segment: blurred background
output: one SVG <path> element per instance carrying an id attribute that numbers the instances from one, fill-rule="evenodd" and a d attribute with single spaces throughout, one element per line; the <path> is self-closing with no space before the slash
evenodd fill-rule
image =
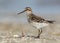
<path id="1" fill-rule="evenodd" d="M 21 14 L 22 15 L 17 15 L 17 13 L 22 12 L 20 11 L 24 10 L 25 7 L 31 7 L 33 11 L 33 13 L 47 19 L 52 20 L 56 20 L 59 24 L 60 20 L 60 0 L 0 0 L 0 22 L 6 22 L 19 23 L 17 22 L 23 23 L 27 23 L 27 19 L 25 13 Z"/>

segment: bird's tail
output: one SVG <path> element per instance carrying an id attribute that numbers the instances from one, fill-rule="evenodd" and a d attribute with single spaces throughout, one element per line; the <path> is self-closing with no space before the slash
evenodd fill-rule
<path id="1" fill-rule="evenodd" d="M 52 23 L 56 22 L 54 21 L 46 20 L 48 21 L 47 22 Z"/>

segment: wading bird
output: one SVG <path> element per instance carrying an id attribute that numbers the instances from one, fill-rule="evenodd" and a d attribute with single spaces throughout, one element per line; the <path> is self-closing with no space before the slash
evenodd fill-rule
<path id="1" fill-rule="evenodd" d="M 37 16 L 34 14 L 33 13 L 32 9 L 30 7 L 26 7 L 23 11 L 18 13 L 17 15 L 21 14 L 22 13 L 26 12 L 27 18 L 27 19 L 29 23 L 30 24 L 38 30 L 38 36 L 34 38 L 40 38 L 40 34 L 42 33 L 42 28 L 48 26 L 49 24 L 53 24 L 54 22 L 55 21 L 46 20 L 43 18 L 39 16 Z"/>

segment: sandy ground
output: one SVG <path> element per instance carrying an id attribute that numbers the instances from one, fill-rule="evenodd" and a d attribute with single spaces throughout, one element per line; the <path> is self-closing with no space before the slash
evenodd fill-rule
<path id="1" fill-rule="evenodd" d="M 36 39 L 38 38 L 31 37 L 27 37 L 28 35 L 31 36 L 37 36 L 38 32 L 36 28 L 35 30 L 31 25 L 27 24 L 17 23 L 0 23 L 0 43 L 60 43 L 60 24 L 59 23 L 51 24 L 48 26 L 42 29 L 43 31 L 41 35 L 40 34 L 40 38 Z M 22 31 L 24 33 L 25 37 L 21 37 L 22 35 Z"/>

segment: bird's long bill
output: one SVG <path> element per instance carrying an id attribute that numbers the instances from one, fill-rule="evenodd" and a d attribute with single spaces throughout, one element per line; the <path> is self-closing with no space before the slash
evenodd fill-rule
<path id="1" fill-rule="evenodd" d="M 26 10 L 23 11 L 18 13 L 17 15 L 18 15 L 25 12 Z"/>

